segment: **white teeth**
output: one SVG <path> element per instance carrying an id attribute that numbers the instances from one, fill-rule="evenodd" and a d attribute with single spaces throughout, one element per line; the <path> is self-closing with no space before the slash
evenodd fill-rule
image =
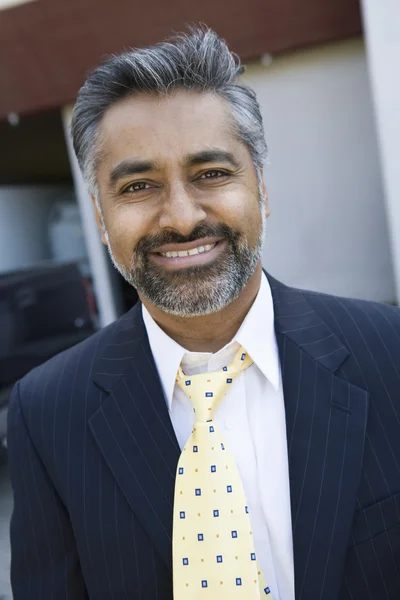
<path id="1" fill-rule="evenodd" d="M 216 244 L 216 243 L 208 245 L 207 245 L 194 248 L 190 250 L 180 251 L 172 251 L 164 253 L 160 253 L 164 256 L 168 258 L 183 257 L 196 255 L 200 253 L 206 252 L 214 248 Z"/>

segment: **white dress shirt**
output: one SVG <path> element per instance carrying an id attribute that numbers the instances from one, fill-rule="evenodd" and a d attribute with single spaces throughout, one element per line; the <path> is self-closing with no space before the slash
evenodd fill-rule
<path id="1" fill-rule="evenodd" d="M 285 413 L 279 357 L 274 328 L 274 312 L 271 292 L 267 278 L 263 273 L 259 292 L 242 325 L 232 341 L 216 353 L 189 352 L 174 341 L 158 326 L 143 305 L 143 316 L 151 348 L 160 378 L 172 423 L 179 445 L 182 450 L 193 430 L 194 418 L 193 408 L 187 395 L 174 383 L 179 364 L 187 375 L 203 372 L 212 372 L 222 368 L 232 360 L 241 345 L 253 359 L 253 365 L 238 375 L 228 393 L 217 407 L 215 419 L 233 454 L 243 482 L 250 513 L 255 548 L 259 562 L 275 600 L 294 600 L 294 579 L 292 534 Z"/>

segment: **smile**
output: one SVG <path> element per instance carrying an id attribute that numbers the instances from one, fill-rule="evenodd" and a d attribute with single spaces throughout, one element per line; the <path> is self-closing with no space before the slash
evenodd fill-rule
<path id="1" fill-rule="evenodd" d="M 197 265 L 204 265 L 212 262 L 226 249 L 227 243 L 226 239 L 221 239 L 214 241 L 204 239 L 196 244 L 192 242 L 184 245 L 184 249 L 180 249 L 178 244 L 168 248 L 160 248 L 158 252 L 152 252 L 149 256 L 150 260 L 155 263 L 166 268 L 174 269 L 185 268 Z"/>
<path id="2" fill-rule="evenodd" d="M 207 252 L 213 249 L 216 245 L 216 243 L 207 245 L 201 246 L 188 250 L 176 251 L 172 251 L 163 253 L 159 253 L 163 256 L 170 258 L 193 256 Z"/>

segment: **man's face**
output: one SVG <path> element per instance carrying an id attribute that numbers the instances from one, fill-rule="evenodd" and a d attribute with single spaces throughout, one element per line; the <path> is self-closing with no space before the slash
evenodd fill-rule
<path id="1" fill-rule="evenodd" d="M 228 106 L 218 96 L 180 91 L 168 97 L 141 95 L 125 99 L 111 107 L 104 116 L 100 126 L 100 135 L 103 151 L 97 174 L 103 216 L 97 211 L 97 220 L 100 227 L 104 226 L 101 239 L 108 247 L 114 264 L 126 280 L 138 290 L 140 296 L 167 313 L 188 317 L 208 314 L 220 310 L 236 299 L 248 283 L 260 261 L 264 231 L 264 221 L 268 214 L 267 197 L 264 186 L 261 199 L 255 170 L 249 151 L 234 135 Z"/>

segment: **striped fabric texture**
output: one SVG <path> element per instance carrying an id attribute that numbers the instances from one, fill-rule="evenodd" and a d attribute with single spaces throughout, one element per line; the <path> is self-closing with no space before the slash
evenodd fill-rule
<path id="1" fill-rule="evenodd" d="M 140 307 L 136 306 L 120 320 L 30 373 L 14 389 L 9 412 L 9 462 L 16 501 L 11 524 L 12 567 L 11 572 L 14 600 L 172 600 L 172 527 L 175 478 L 180 451 L 172 427 L 143 324 Z M 400 311 L 394 307 L 291 289 L 269 277 L 274 301 L 276 334 L 281 358 L 287 426 L 295 572 L 296 600 L 398 600 L 400 596 Z"/>

